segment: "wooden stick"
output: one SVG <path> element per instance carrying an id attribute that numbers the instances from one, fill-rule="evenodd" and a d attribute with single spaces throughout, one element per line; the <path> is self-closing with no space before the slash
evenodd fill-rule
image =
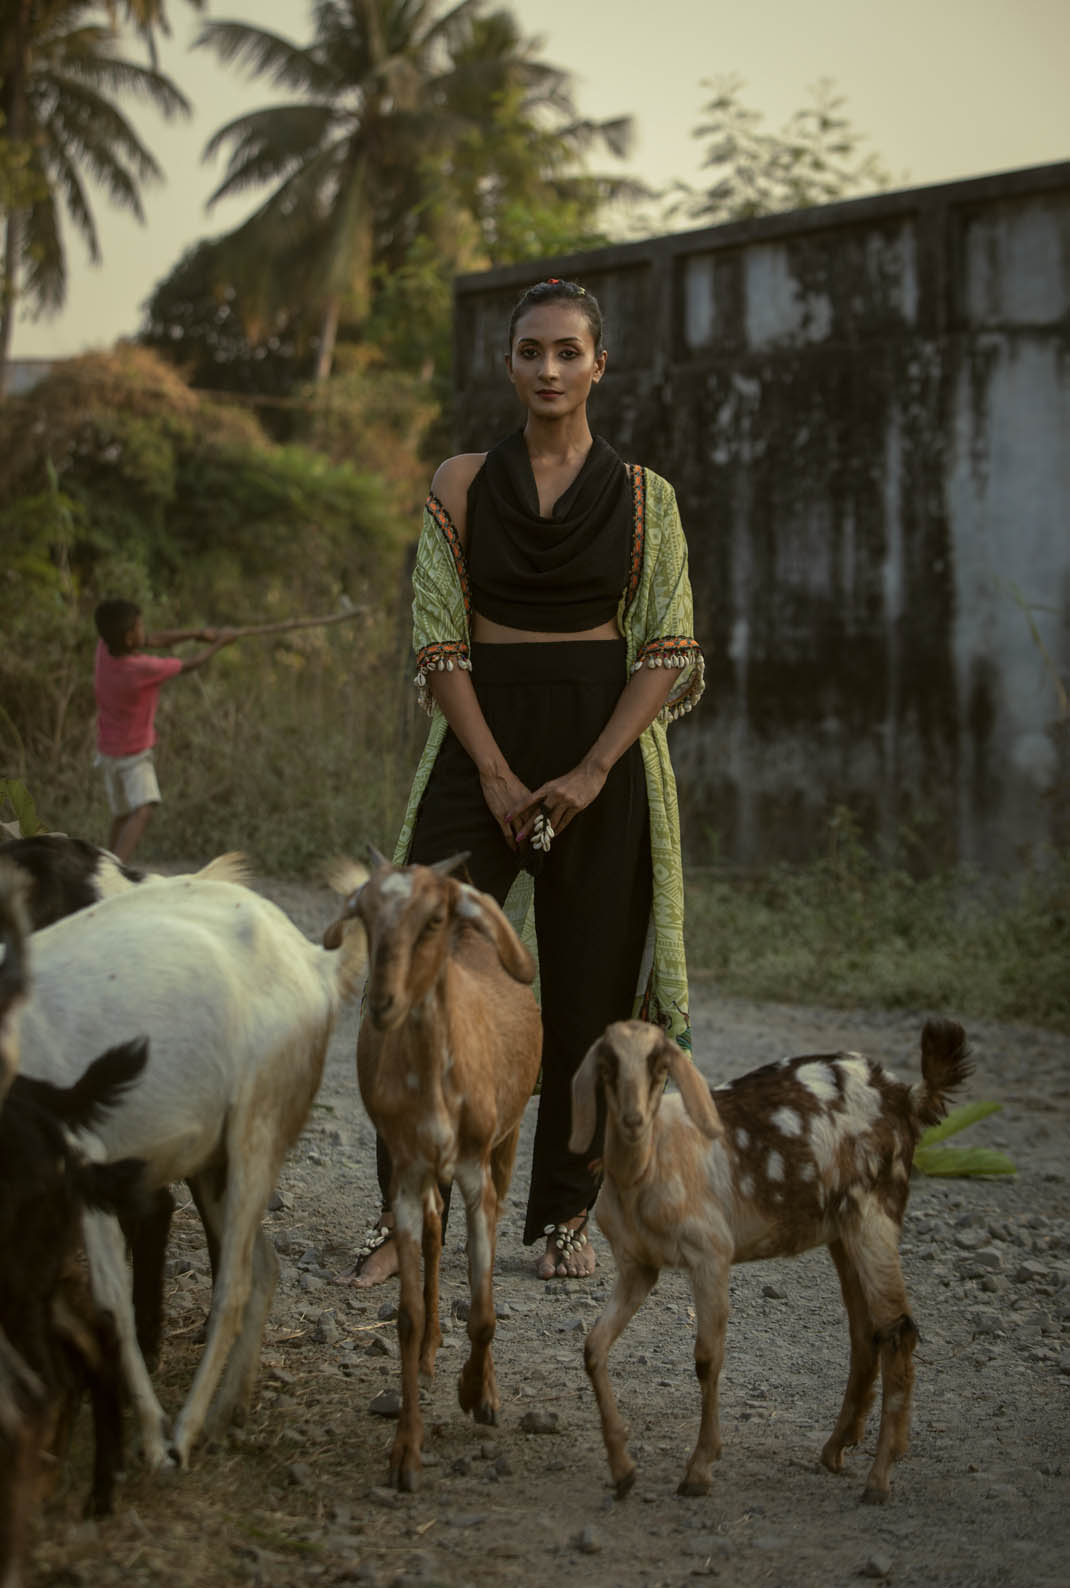
<path id="1" fill-rule="evenodd" d="M 324 617 L 312 617 L 278 621 L 264 624 L 247 626 L 229 629 L 233 638 L 238 638 L 279 633 L 306 627 L 328 625 L 348 620 L 365 614 L 365 607 L 355 607 L 343 612 Z"/>

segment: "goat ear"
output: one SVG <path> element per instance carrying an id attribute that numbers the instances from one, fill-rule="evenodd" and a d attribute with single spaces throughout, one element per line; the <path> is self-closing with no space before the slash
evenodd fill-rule
<path id="1" fill-rule="evenodd" d="M 456 913 L 481 931 L 493 944 L 503 967 L 515 981 L 529 985 L 535 980 L 536 967 L 532 956 L 522 943 L 501 909 L 492 897 L 467 884 L 458 883 Z"/>
<path id="2" fill-rule="evenodd" d="M 441 861 L 433 863 L 429 867 L 436 875 L 447 877 L 462 868 L 464 869 L 464 876 L 462 880 L 469 881 L 466 863 L 470 857 L 470 851 L 463 851 Z"/>
<path id="3" fill-rule="evenodd" d="M 669 1073 L 679 1090 L 686 1110 L 691 1119 L 707 1138 L 715 1140 L 723 1136 L 724 1129 L 707 1083 L 689 1057 L 674 1041 L 664 1038 L 664 1054 Z"/>
<path id="4" fill-rule="evenodd" d="M 594 1136 L 597 1120 L 597 1087 L 601 1037 L 589 1049 L 572 1079 L 572 1119 L 568 1150 L 576 1155 L 588 1149 Z"/>

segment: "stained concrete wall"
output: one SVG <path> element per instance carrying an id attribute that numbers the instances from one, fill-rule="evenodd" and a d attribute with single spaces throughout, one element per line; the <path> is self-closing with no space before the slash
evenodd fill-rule
<path id="1" fill-rule="evenodd" d="M 506 319 L 520 289 L 544 274 L 576 276 L 598 295 L 607 316 L 610 368 L 592 401 L 592 423 L 626 458 L 646 462 L 675 484 L 688 535 L 699 637 L 707 655 L 708 691 L 700 708 L 672 729 L 689 853 L 749 863 L 808 856 L 823 848 L 829 812 L 847 804 L 872 834 L 911 845 L 934 864 L 954 858 L 1004 865 L 1070 839 L 1070 747 L 1057 681 L 1070 681 L 1070 163 L 808 210 L 464 278 L 456 284 L 457 447 L 483 449 L 522 418 L 501 370 Z"/>

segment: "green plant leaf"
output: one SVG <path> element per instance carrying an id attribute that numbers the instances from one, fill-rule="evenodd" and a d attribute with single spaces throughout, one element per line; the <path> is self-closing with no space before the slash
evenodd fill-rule
<path id="1" fill-rule="evenodd" d="M 17 779 L 0 780 L 0 801 L 7 800 L 14 811 L 22 836 L 32 836 L 47 829 L 38 817 L 33 799 L 24 783 Z"/>
<path id="2" fill-rule="evenodd" d="M 923 1148 L 931 1146 L 946 1139 L 991 1114 L 1000 1110 L 1003 1105 L 992 1101 L 976 1101 L 959 1106 L 950 1112 L 944 1120 L 926 1129 L 920 1138 L 919 1146 Z"/>
<path id="3" fill-rule="evenodd" d="M 959 1177 L 991 1175 L 1016 1174 L 1016 1167 L 1008 1155 L 998 1150 L 985 1148 L 919 1148 L 914 1155 L 914 1167 L 927 1176 Z"/>

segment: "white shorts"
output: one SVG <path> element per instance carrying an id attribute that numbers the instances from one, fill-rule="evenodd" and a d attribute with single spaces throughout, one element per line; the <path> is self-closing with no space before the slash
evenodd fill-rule
<path id="1" fill-rule="evenodd" d="M 106 793 L 111 813 L 116 816 L 125 815 L 144 805 L 160 803 L 161 796 L 153 760 L 152 748 L 131 755 L 115 758 L 97 751 L 94 764 L 103 768 Z"/>

